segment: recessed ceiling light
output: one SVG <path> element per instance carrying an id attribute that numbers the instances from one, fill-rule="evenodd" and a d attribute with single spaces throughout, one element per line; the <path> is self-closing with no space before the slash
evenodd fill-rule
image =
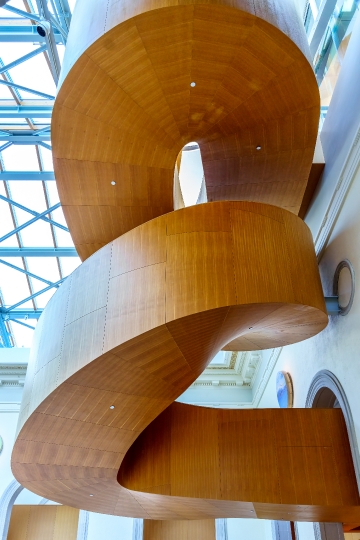
<path id="1" fill-rule="evenodd" d="M 196 85 L 196 83 L 195 82 L 191 82 L 190 85 L 191 87 L 195 87 Z"/>
<path id="2" fill-rule="evenodd" d="M 116 406 L 112 405 L 111 404 L 110 409 L 114 409 L 115 407 Z"/>
<path id="3" fill-rule="evenodd" d="M 257 146 L 256 149 L 257 150 L 261 150 L 261 146 Z"/>
<path id="4" fill-rule="evenodd" d="M 88 495 L 91 497 L 93 497 L 93 494 Z"/>
<path id="5" fill-rule="evenodd" d="M 113 180 L 112 182 L 111 180 L 111 185 L 115 186 L 116 184 L 117 183 Z"/>

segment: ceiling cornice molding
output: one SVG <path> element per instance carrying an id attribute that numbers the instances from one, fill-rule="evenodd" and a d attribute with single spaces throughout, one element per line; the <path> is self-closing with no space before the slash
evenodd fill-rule
<path id="1" fill-rule="evenodd" d="M 25 380 L 27 368 L 27 364 L 22 364 L 2 363 L 0 366 L 0 387 L 23 387 Z"/>
<path id="2" fill-rule="evenodd" d="M 19 413 L 20 409 L 20 402 L 0 402 L 0 413 Z"/>
<path id="3" fill-rule="evenodd" d="M 317 257 L 319 262 L 327 245 L 334 227 L 337 220 L 346 197 L 360 163 L 360 127 L 355 136 L 341 172 L 340 176 L 335 188 L 320 228 L 315 239 L 315 248 Z"/>
<path id="4" fill-rule="evenodd" d="M 271 351 L 269 356 L 261 378 L 253 394 L 252 401 L 223 401 L 219 400 L 209 401 L 199 401 L 191 400 L 191 404 L 199 406 L 211 407 L 234 408 L 257 408 L 263 395 L 273 371 L 282 352 L 283 348 L 276 348 Z M 235 378 L 240 376 L 233 375 L 231 379 L 216 380 L 216 381 L 204 377 L 203 374 L 188 388 L 193 390 L 197 388 L 200 390 L 202 388 L 215 386 L 240 387 L 243 389 L 251 389 L 250 385 L 243 382 L 240 385 Z M 252 380 L 252 386 L 255 381 L 258 370 L 263 360 L 263 356 L 260 351 L 255 351 L 244 353 L 237 353 L 243 360 L 242 367 L 247 361 L 251 361 L 251 356 L 258 355 L 259 361 Z"/>
<path id="5" fill-rule="evenodd" d="M 237 352 L 230 352 L 230 351 L 225 353 L 225 362 L 222 364 L 212 364 L 210 363 L 205 370 L 206 373 L 209 370 L 212 374 L 215 370 L 219 370 L 221 372 L 225 370 L 230 370 L 234 369 L 237 357 L 239 353 Z"/>
<path id="6" fill-rule="evenodd" d="M 252 388 L 259 368 L 262 362 L 262 356 L 261 351 L 249 351 L 247 352 L 229 352 L 226 362 L 227 366 L 213 366 L 206 368 L 197 380 L 193 384 L 190 388 L 210 386 L 236 386 L 246 388 Z"/>

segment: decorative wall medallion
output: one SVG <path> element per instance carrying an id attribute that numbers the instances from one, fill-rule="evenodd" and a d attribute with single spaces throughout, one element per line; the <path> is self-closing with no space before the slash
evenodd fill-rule
<path id="1" fill-rule="evenodd" d="M 339 315 L 346 316 L 349 312 L 353 303 L 355 292 L 355 274 L 354 269 L 349 260 L 345 259 L 339 263 L 335 271 L 333 283 L 333 295 L 338 297 L 340 312 L 339 310 Z"/>
<path id="2" fill-rule="evenodd" d="M 289 373 L 282 371 L 278 371 L 276 379 L 276 390 L 278 403 L 280 408 L 293 408 L 293 388 L 292 381 L 291 377 Z"/>
<path id="3" fill-rule="evenodd" d="M 3 447 L 3 440 L 1 436 L 0 437 L 0 454 L 2 453 Z"/>

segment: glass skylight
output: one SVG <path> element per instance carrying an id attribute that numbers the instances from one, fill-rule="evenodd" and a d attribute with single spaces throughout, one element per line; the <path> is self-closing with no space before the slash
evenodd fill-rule
<path id="1" fill-rule="evenodd" d="M 0 85 L 0 294 L 0 315 L 1 321 L 0 346 L 30 347 L 38 316 L 58 287 L 50 285 L 60 282 L 80 264 L 79 257 L 31 256 L 23 256 L 13 253 L 9 257 L 3 248 L 74 248 L 61 208 L 55 182 L 38 178 L 32 181 L 30 173 L 53 172 L 50 133 L 51 111 L 56 90 L 56 83 L 51 67 L 51 61 L 44 39 L 34 33 L 28 41 L 25 28 L 37 24 L 30 16 L 44 15 L 46 7 L 66 32 L 69 19 L 76 0 L 10 0 L 0 11 L 0 69 L 10 64 L 9 69 L 0 73 L 0 81 L 5 81 L 16 86 Z M 53 24 L 53 31 L 57 45 L 58 57 L 61 63 L 64 53 L 64 39 Z M 13 234 L 9 234 L 48 209 L 56 206 L 52 211 L 25 227 Z M 23 35 L 16 36 L 16 42 L 7 29 L 15 26 L 24 30 Z M 37 144 L 30 139 L 43 129 L 44 140 Z M 40 49 L 38 54 L 13 66 L 23 57 Z M 30 117 L 18 110 L 23 107 L 32 112 Z M 16 140 L 16 136 L 27 136 L 27 141 Z M 26 180 L 15 179 L 22 173 Z M 23 13 L 14 12 L 14 7 Z M 43 95 L 25 90 L 30 89 Z M 12 320 L 15 316 L 19 316 L 17 320 Z"/>

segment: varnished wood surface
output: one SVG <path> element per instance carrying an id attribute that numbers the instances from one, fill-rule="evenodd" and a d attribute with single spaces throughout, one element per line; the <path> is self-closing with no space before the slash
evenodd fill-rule
<path id="1" fill-rule="evenodd" d="M 55 173 L 60 196 L 67 222 L 80 257 L 84 259 L 115 238 L 141 224 L 173 209 L 174 166 L 179 152 L 186 143 L 196 140 L 200 146 L 209 201 L 228 200 L 249 200 L 277 205 L 297 214 L 301 207 L 313 158 L 319 118 L 319 94 L 314 74 L 306 56 L 308 49 L 304 28 L 292 2 L 266 0 L 255 3 L 251 0 L 133 0 L 78 0 L 72 23 L 62 75 L 63 81 L 55 103 L 52 124 L 52 137 Z"/>
<path id="2" fill-rule="evenodd" d="M 253 503 L 247 515 L 252 513 L 254 517 L 264 517 L 267 512 L 280 517 L 275 519 L 293 520 L 295 515 L 310 521 L 322 507 L 322 517 L 332 515 L 330 521 L 336 521 L 335 517 L 342 518 L 342 509 L 360 504 L 345 424 L 341 410 L 307 409 L 220 410 L 174 403 L 146 428 L 129 450 L 120 468 L 118 479 L 119 483 L 133 492 L 158 494 L 158 503 L 170 496 L 186 499 L 201 498 L 213 501 L 248 501 Z M 284 504 L 292 508 L 285 510 Z"/>
<path id="3" fill-rule="evenodd" d="M 77 536 L 79 513 L 77 509 L 64 506 L 52 505 L 14 505 L 12 510 L 7 540 L 76 540 Z"/>
<path id="4" fill-rule="evenodd" d="M 214 520 L 194 520 L 190 521 L 182 520 L 183 521 L 173 520 L 162 521 L 154 520 L 144 520 L 144 529 L 143 540 L 216 540 L 215 529 L 215 524 Z"/>
<path id="5" fill-rule="evenodd" d="M 223 411 L 223 433 L 220 438 L 235 452 L 221 462 L 221 470 L 228 487 L 222 492 L 212 481 L 205 461 L 196 488 L 189 493 L 185 484 L 173 495 L 168 493 L 166 470 L 161 472 L 157 488 L 144 492 L 128 489 L 117 482 L 118 470 L 128 450 L 143 430 L 163 412 L 186 389 L 200 374 L 218 351 L 237 340 L 241 350 L 267 348 L 306 339 L 327 326 L 327 315 L 310 231 L 301 219 L 286 210 L 258 203 L 240 202 L 217 202 L 186 208 L 155 219 L 127 233 L 94 254 L 69 277 L 50 301 L 39 321 L 35 333 L 20 415 L 19 431 L 12 457 L 13 474 L 26 488 L 61 503 L 98 512 L 155 519 L 206 519 L 220 517 L 264 517 L 279 519 L 287 512 L 296 513 L 296 518 L 316 521 L 318 517 L 356 522 L 358 518 L 358 500 L 351 491 L 355 476 L 346 469 L 348 490 L 333 499 L 321 492 L 316 499 L 308 486 L 300 495 L 290 490 L 270 497 L 266 490 L 259 490 L 254 464 L 253 484 L 241 493 L 231 488 L 232 467 L 236 464 L 236 440 L 231 427 L 241 414 L 247 424 L 247 411 Z M 191 424 L 198 440 L 191 448 L 209 448 L 209 470 L 219 471 L 212 452 L 218 443 L 218 423 L 212 412 L 205 423 L 200 419 L 202 409 L 189 407 L 200 417 Z M 315 468 L 322 463 L 317 452 L 300 458 Z M 166 443 L 158 442 L 160 463 L 167 464 Z M 267 444 L 263 436 L 261 447 L 253 445 L 255 453 L 263 452 Z M 338 481 L 332 472 L 327 482 L 331 490 Z M 279 463 L 291 463 L 292 455 L 285 452 Z M 346 436 L 344 432 L 338 440 L 348 449 Z M 280 426 L 285 413 L 278 411 L 279 417 Z M 295 425 L 296 411 L 288 425 Z M 310 418 L 314 411 L 302 411 Z M 330 446 L 338 444 L 336 435 Z"/>

